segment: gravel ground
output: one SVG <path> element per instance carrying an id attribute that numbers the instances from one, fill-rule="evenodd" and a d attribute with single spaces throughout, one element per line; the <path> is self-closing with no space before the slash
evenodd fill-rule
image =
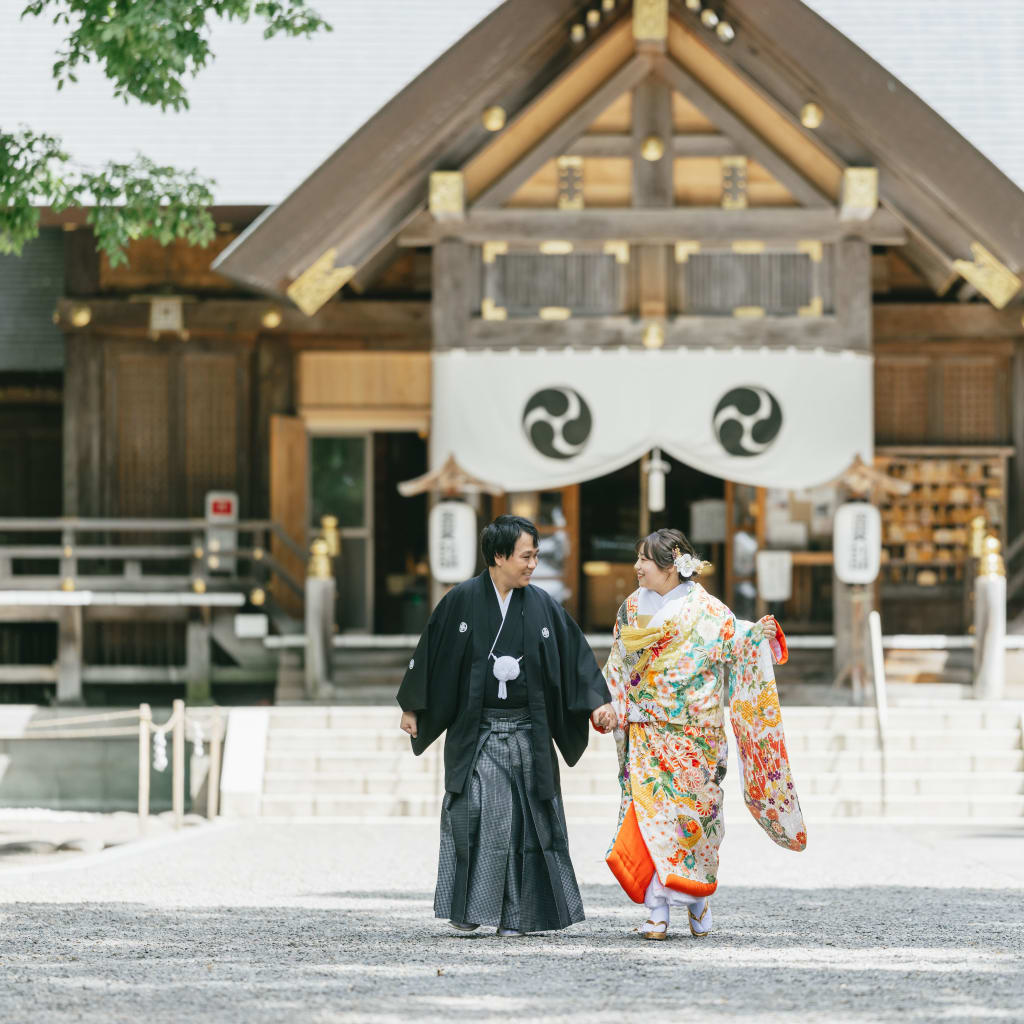
<path id="1" fill-rule="evenodd" d="M 800 855 L 777 849 L 735 810 L 723 851 L 721 888 L 713 899 L 714 935 L 699 943 L 680 922 L 666 943 L 643 942 L 634 931 L 643 914 L 619 892 L 602 861 L 608 829 L 569 823 L 589 920 L 564 932 L 506 940 L 490 934 L 456 935 L 431 916 L 438 829 L 435 822 L 325 823 L 247 822 L 206 826 L 61 863 L 0 869 L 0 1019 L 6 1023 L 140 1021 L 284 1022 L 493 1020 L 619 1022 L 626 1020 L 821 1021 L 1024 1021 L 1024 830 L 914 829 L 862 824 L 809 826 L 810 847 Z"/>

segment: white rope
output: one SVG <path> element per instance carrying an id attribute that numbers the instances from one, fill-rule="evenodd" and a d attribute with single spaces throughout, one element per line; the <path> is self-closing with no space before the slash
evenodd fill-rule
<path id="1" fill-rule="evenodd" d="M 165 730 L 161 731 L 155 731 L 153 735 L 153 769 L 158 772 L 164 772 L 168 766 L 167 745 Z"/>

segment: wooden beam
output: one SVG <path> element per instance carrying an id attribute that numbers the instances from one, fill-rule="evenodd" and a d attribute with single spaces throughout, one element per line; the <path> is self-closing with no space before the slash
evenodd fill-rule
<path id="1" fill-rule="evenodd" d="M 665 326 L 665 344 L 666 348 L 692 346 L 723 348 L 740 347 L 819 348 L 838 350 L 845 347 L 836 317 L 767 317 L 756 320 L 744 320 L 731 317 L 681 316 L 669 319 Z M 556 323 L 533 318 L 517 318 L 505 321 L 471 320 L 467 330 L 467 346 L 473 348 L 563 348 L 567 345 L 582 347 L 614 348 L 622 346 L 641 348 L 646 325 L 642 319 L 620 316 L 574 318 Z"/>
<path id="2" fill-rule="evenodd" d="M 400 245 L 414 246 L 433 245 L 444 237 L 456 237 L 478 244 L 491 240 L 534 243 L 549 239 L 567 239 L 577 241 L 618 239 L 655 244 L 672 244 L 681 239 L 706 242 L 754 239 L 770 243 L 786 244 L 812 239 L 830 243 L 845 237 L 861 238 L 873 244 L 903 244 L 907 232 L 890 212 L 880 208 L 868 222 L 841 222 L 834 208 L 809 209 L 768 207 L 727 210 L 716 207 L 677 207 L 669 209 L 589 209 L 578 211 L 521 208 L 471 211 L 463 221 L 438 225 L 426 213 L 412 222 L 399 238 Z"/>
<path id="3" fill-rule="evenodd" d="M 368 290 L 377 278 L 395 259 L 400 249 L 396 238 L 392 237 L 365 262 L 360 267 L 349 283 L 353 290 L 361 295 Z"/>
<path id="4" fill-rule="evenodd" d="M 258 335 L 283 338 L 289 335 L 327 336 L 333 339 L 353 339 L 371 343 L 388 341 L 395 347 L 424 348 L 430 346 L 430 301 L 394 301 L 346 300 L 330 302 L 311 318 L 290 306 L 263 299 L 208 299 L 185 304 L 185 325 L 194 340 L 204 337 L 227 338 L 239 343 L 253 343 Z M 148 304 L 120 299 L 92 299 L 88 303 L 92 318 L 87 328 L 75 328 L 70 320 L 72 308 L 81 305 L 80 301 L 62 299 L 58 304 L 61 327 L 69 337 L 94 334 L 140 336 L 148 335 Z M 271 309 L 281 316 L 279 327 L 266 328 L 261 319 Z"/>
<path id="5" fill-rule="evenodd" d="M 632 129 L 633 147 L 632 177 L 633 206 L 641 208 L 665 208 L 673 206 L 673 153 L 670 147 L 673 131 L 671 97 L 671 91 L 662 80 L 650 76 L 637 85 L 633 92 L 633 120 Z M 645 156 L 645 142 L 648 138 L 661 140 L 662 154 L 655 160 Z"/>
<path id="6" fill-rule="evenodd" d="M 797 202 L 808 207 L 832 207 L 832 201 L 744 122 L 677 63 L 668 57 L 661 57 L 654 60 L 654 72 L 672 88 L 681 93 L 722 131 L 742 146 L 746 154 L 760 163 L 787 188 Z"/>
<path id="7" fill-rule="evenodd" d="M 499 207 L 546 162 L 564 153 L 569 145 L 584 133 L 601 112 L 625 92 L 633 88 L 649 74 L 651 67 L 651 58 L 645 55 L 637 55 L 632 58 L 600 86 L 566 118 L 520 159 L 476 199 L 472 209 L 491 209 Z"/>
<path id="8" fill-rule="evenodd" d="M 671 136 L 671 155 L 678 157 L 740 155 L 743 149 L 723 133 L 676 133 Z M 630 134 L 614 132 L 602 133 L 596 132 L 583 135 L 565 150 L 566 155 L 589 157 L 608 157 L 629 158 L 633 157 L 633 138 Z"/>
<path id="9" fill-rule="evenodd" d="M 998 310 L 986 304 L 932 303 L 887 303 L 875 305 L 872 310 L 874 341 L 876 345 L 888 342 L 916 342 L 930 340 L 940 341 L 947 340 L 973 342 L 987 340 L 1024 339 L 1024 330 L 1019 309 Z"/>

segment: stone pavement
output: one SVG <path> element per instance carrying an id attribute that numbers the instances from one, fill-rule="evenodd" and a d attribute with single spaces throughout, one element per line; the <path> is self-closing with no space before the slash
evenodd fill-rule
<path id="1" fill-rule="evenodd" d="M 211 825 L 59 864 L 0 868 L 0 1019 L 7 1024 L 207 1021 L 228 1024 L 432 1021 L 788 1021 L 1024 1021 L 1024 830 L 906 829 L 881 825 L 809 825 L 809 849 L 800 855 L 772 846 L 734 802 L 722 854 L 722 886 L 713 900 L 715 932 L 707 941 L 692 940 L 682 920 L 665 943 L 642 942 L 633 931 L 643 914 L 619 892 L 602 861 L 609 830 L 589 825 L 569 829 L 589 920 L 564 932 L 508 940 L 485 934 L 458 936 L 431 916 L 437 833 L 435 822 L 332 823 L 253 821 Z"/>

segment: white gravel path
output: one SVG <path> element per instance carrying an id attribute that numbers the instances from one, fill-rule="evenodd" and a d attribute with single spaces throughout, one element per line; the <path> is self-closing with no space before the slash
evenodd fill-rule
<path id="1" fill-rule="evenodd" d="M 735 810 L 723 849 L 721 890 L 713 899 L 715 934 L 704 942 L 691 939 L 682 920 L 667 943 L 643 942 L 632 932 L 642 915 L 618 890 L 602 861 L 609 830 L 591 825 L 569 826 L 589 920 L 565 932 L 515 939 L 456 935 L 432 917 L 431 899 L 437 848 L 436 822 L 390 822 L 377 824 L 250 822 L 218 825 L 62 864 L 0 868 L 0 1020 L 7 1024 L 207 1021 L 228 1024 L 433 1021 L 840 1021 L 1024 1021 L 1024 830 L 809 824 L 809 850 L 799 855 L 777 849 Z"/>

